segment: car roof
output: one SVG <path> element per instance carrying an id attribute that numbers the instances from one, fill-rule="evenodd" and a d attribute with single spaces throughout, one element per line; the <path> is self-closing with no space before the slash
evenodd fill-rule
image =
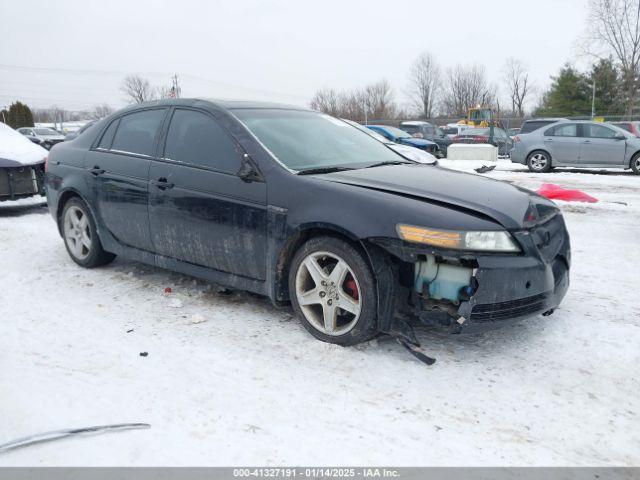
<path id="1" fill-rule="evenodd" d="M 424 121 L 404 121 L 399 124 L 401 125 L 431 125 L 431 123 Z"/>
<path id="2" fill-rule="evenodd" d="M 548 122 L 569 121 L 567 118 L 561 117 L 556 117 L 558 118 L 552 117 L 544 117 L 540 118 L 536 118 L 528 119 L 523 122 L 523 124 L 529 122 L 547 121 Z"/>
<path id="3" fill-rule="evenodd" d="M 200 103 L 207 103 L 213 106 L 224 110 L 243 109 L 283 109 L 290 110 L 313 111 L 308 108 L 294 105 L 272 102 L 245 100 L 221 99 L 197 97 L 191 98 L 175 98 L 158 100 L 131 105 L 120 110 L 115 113 L 121 113 L 129 111 L 134 111 L 138 109 L 156 106 L 196 106 Z"/>

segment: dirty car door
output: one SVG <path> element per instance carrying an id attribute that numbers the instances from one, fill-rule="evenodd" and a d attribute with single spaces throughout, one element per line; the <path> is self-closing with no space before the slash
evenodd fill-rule
<path id="1" fill-rule="evenodd" d="M 100 220 L 113 236 L 120 242 L 126 245 L 149 251 L 153 249 L 149 232 L 148 210 L 148 174 L 151 158 L 155 155 L 160 127 L 168 110 L 167 108 L 145 110 L 125 115 L 113 121 L 104 132 L 97 146 L 89 152 L 85 163 L 89 170 Z"/>
<path id="2" fill-rule="evenodd" d="M 157 253 L 183 261 L 255 279 L 264 279 L 266 274 L 266 184 L 260 181 L 244 182 L 236 174 L 240 168 L 242 151 L 225 129 L 207 112 L 176 107 L 167 131 L 163 157 L 152 162 L 150 173 L 150 192 L 149 215 L 152 239 Z"/>

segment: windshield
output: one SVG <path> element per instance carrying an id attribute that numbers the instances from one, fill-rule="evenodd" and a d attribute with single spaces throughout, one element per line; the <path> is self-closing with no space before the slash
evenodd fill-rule
<path id="1" fill-rule="evenodd" d="M 34 130 L 37 135 L 60 135 L 58 132 L 52 129 L 48 128 L 36 128 Z"/>
<path id="2" fill-rule="evenodd" d="M 352 127 L 343 121 L 327 115 L 308 111 L 277 109 L 236 109 L 232 111 L 243 123 L 270 151 L 279 161 L 289 168 L 298 171 L 317 168 L 336 167 L 358 168 L 382 162 L 402 162 L 403 158 L 369 135 Z"/>
<path id="3" fill-rule="evenodd" d="M 410 137 L 412 136 L 408 133 L 398 128 L 393 127 L 383 126 L 384 130 L 388 132 L 393 136 L 397 138 L 405 138 Z"/>

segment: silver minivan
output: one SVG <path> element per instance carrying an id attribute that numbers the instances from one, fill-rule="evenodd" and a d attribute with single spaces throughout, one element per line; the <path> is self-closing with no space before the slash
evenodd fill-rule
<path id="1" fill-rule="evenodd" d="M 514 139 L 514 147 L 510 153 L 511 162 L 525 164 L 532 172 L 548 172 L 554 167 L 611 168 L 631 169 L 636 174 L 640 174 L 640 139 L 620 128 L 610 124 L 588 121 L 563 121 L 541 128 L 530 133 L 517 135 Z"/>

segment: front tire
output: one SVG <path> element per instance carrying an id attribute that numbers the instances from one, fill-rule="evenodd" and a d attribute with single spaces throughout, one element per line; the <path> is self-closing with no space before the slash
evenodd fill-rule
<path id="1" fill-rule="evenodd" d="M 632 172 L 637 175 L 640 175 L 640 153 L 637 153 L 631 160 L 630 165 Z"/>
<path id="2" fill-rule="evenodd" d="M 61 216 L 59 220 L 59 227 L 62 234 L 67 251 L 74 262 L 83 267 L 88 268 L 92 268 L 109 263 L 115 258 L 114 254 L 104 251 L 97 233 L 95 222 L 86 203 L 77 197 L 72 197 L 65 205 Z"/>
<path id="3" fill-rule="evenodd" d="M 530 171 L 537 173 L 543 173 L 551 171 L 552 165 L 551 156 L 546 152 L 541 150 L 537 150 L 530 153 L 527 159 L 527 165 Z"/>
<path id="4" fill-rule="evenodd" d="M 377 299 L 374 276 L 362 254 L 348 242 L 334 237 L 323 236 L 310 239 L 295 254 L 289 269 L 289 290 L 293 308 L 306 330 L 319 340 L 344 346 L 357 344 L 371 339 L 377 332 Z"/>

